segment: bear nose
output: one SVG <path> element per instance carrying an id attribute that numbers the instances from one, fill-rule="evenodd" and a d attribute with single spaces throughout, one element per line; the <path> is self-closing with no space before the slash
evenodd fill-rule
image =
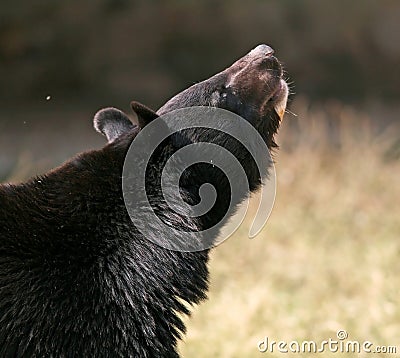
<path id="1" fill-rule="evenodd" d="M 253 56 L 264 56 L 268 57 L 272 55 L 274 52 L 274 51 L 270 46 L 263 44 L 256 46 L 251 52 Z"/>

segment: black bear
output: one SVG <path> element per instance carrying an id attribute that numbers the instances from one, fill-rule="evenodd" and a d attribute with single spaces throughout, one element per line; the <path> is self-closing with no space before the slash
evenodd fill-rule
<path id="1" fill-rule="evenodd" d="M 185 330 L 179 314 L 189 314 L 187 304 L 195 304 L 206 298 L 208 283 L 208 250 L 189 252 L 170 250 L 157 245 L 136 228 L 128 214 L 123 198 L 121 179 L 125 157 L 132 142 L 141 130 L 159 116 L 179 108 L 201 105 L 223 108 L 239 115 L 251 123 L 259 132 L 269 148 L 275 147 L 274 137 L 284 113 L 289 89 L 282 78 L 282 69 L 271 48 L 261 44 L 228 68 L 207 80 L 197 84 L 173 97 L 157 113 L 134 101 L 132 107 L 138 118 L 135 126 L 122 111 L 110 108 L 99 111 L 94 118 L 95 128 L 107 137 L 108 143 L 104 148 L 80 154 L 50 172 L 19 185 L 5 184 L 0 186 L 0 357 L 24 356 L 29 357 L 178 357 L 175 344 Z M 241 144 L 206 129 L 193 129 L 166 138 L 153 154 L 146 177 L 155 210 L 170 226 L 181 228 L 183 233 L 209 227 L 226 207 L 228 185 L 217 169 L 202 162 L 187 169 L 181 183 L 181 194 L 189 205 L 197 204 L 199 187 L 205 182 L 211 182 L 216 188 L 218 196 L 211 214 L 190 220 L 165 204 L 165 199 L 160 191 L 159 176 L 165 161 L 176 151 L 189 143 L 212 140 L 238 155 L 249 181 L 249 190 L 256 190 L 265 174 L 257 171 L 248 155 L 240 154 Z M 148 235 L 163 236 L 163 232 L 148 231 Z"/>

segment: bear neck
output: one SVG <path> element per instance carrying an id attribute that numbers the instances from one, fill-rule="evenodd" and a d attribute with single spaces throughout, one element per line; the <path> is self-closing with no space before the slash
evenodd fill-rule
<path id="1" fill-rule="evenodd" d="M 0 225 L 1 247 L 9 276 L 16 278 L 8 282 L 7 290 L 18 294 L 18 305 L 26 308 L 23 313 L 16 308 L 14 317 L 5 318 L 13 327 L 11 331 L 21 333 L 8 339 L 7 344 L 24 347 L 26 352 L 70 356 L 79 351 L 82 356 L 102 356 L 109 352 L 117 352 L 119 356 L 154 356 L 177 357 L 176 348 L 177 340 L 186 329 L 179 314 L 189 314 L 188 304 L 195 304 L 205 299 L 208 286 L 208 251 L 194 252 L 181 252 L 164 249 L 141 235 L 131 222 L 124 205 L 121 186 L 121 175 L 125 149 L 110 145 L 102 150 L 82 154 L 46 175 L 21 185 L 0 187 Z M 5 295 L 0 298 L 0 308 L 17 305 L 13 295 Z"/>

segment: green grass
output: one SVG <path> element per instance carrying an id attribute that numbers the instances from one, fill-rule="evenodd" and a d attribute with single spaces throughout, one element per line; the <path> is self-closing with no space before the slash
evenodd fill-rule
<path id="1" fill-rule="evenodd" d="M 294 110 L 299 116 L 297 120 L 287 118 L 279 135 L 281 150 L 276 154 L 277 188 L 276 202 L 269 221 L 261 233 L 253 240 L 246 239 L 250 220 L 245 222 L 235 235 L 213 251 L 210 265 L 211 281 L 209 300 L 193 310 L 193 315 L 187 319 L 188 332 L 179 348 L 184 357 L 256 357 L 262 355 L 257 348 L 257 342 L 266 336 L 274 340 L 314 340 L 318 342 L 331 338 L 336 340 L 336 330 L 343 329 L 349 333 L 349 340 L 370 341 L 376 345 L 397 345 L 397 353 L 392 357 L 400 355 L 400 312 L 398 301 L 400 286 L 400 186 L 400 160 L 386 161 L 384 153 L 398 138 L 400 131 L 394 127 L 382 131 L 374 128 L 372 119 L 337 104 L 310 110 L 305 102 L 300 100 Z M 330 131 L 329 120 L 333 113 L 336 132 Z M 307 356 L 311 355 L 274 353 L 274 356 Z M 362 354 L 358 356 L 379 356 L 379 354 Z M 319 356 L 330 356 L 326 353 Z M 331 356 L 342 356 L 338 353 Z"/>

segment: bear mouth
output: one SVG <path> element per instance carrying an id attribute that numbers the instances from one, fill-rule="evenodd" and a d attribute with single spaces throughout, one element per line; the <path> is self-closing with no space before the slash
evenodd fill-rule
<path id="1" fill-rule="evenodd" d="M 281 122 L 282 121 L 286 110 L 286 109 L 289 92 L 289 89 L 287 84 L 281 77 L 278 85 L 277 88 L 269 99 L 268 101 L 269 103 L 269 108 L 272 108 L 278 116 Z"/>
<path id="2" fill-rule="evenodd" d="M 284 73 L 282 65 L 278 59 L 273 55 L 273 51 L 268 53 L 259 55 L 253 61 L 252 65 L 256 71 L 260 71 L 262 73 L 259 77 L 260 85 L 268 95 L 264 97 L 264 105 L 261 105 L 260 109 L 262 114 L 273 111 L 278 115 L 280 121 L 282 121 L 285 113 L 289 94 L 289 88 L 286 82 L 283 78 L 283 73 Z M 262 89 L 259 93 L 263 93 Z"/>
<path id="3" fill-rule="evenodd" d="M 229 79 L 226 88 L 230 90 L 238 103 L 238 112 L 247 113 L 246 108 L 252 108 L 257 112 L 259 118 L 267 118 L 267 115 L 272 113 L 276 114 L 280 122 L 282 121 L 285 113 L 289 93 L 289 89 L 287 84 L 283 78 L 283 68 L 281 63 L 274 55 L 274 50 L 266 45 L 259 45 L 248 54 L 224 71 L 228 74 Z M 235 109 L 234 101 L 228 101 L 228 109 Z"/>

